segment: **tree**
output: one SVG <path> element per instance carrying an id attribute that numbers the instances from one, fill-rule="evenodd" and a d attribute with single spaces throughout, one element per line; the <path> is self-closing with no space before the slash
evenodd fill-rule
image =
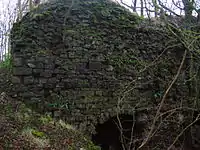
<path id="1" fill-rule="evenodd" d="M 136 0 L 132 0 L 132 4 L 129 4 L 129 5 L 122 0 L 120 0 L 121 4 L 140 15 L 143 16 L 152 18 L 153 17 L 158 17 L 163 18 L 164 14 L 168 16 L 168 18 L 176 20 L 182 21 L 180 24 L 187 28 L 199 22 L 200 22 L 200 9 L 196 9 L 199 7 L 200 3 L 198 0 L 172 0 L 172 3 L 170 3 L 166 0 L 139 0 L 141 1 Z"/>

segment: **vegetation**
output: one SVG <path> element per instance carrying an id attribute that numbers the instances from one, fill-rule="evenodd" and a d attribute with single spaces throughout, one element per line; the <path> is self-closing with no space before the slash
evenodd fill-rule
<path id="1" fill-rule="evenodd" d="M 0 68 L 12 69 L 10 68 L 12 68 L 12 64 L 11 60 L 12 62 L 10 54 L 6 54 L 5 61 L 4 59 L 1 63 L 0 61 Z"/>
<path id="2" fill-rule="evenodd" d="M 47 115 L 41 115 L 35 112 L 28 108 L 21 102 L 17 102 L 6 95 L 6 93 L 2 91 L 0 99 L 0 129 L 1 127 L 0 134 L 0 149 L 53 149 L 57 150 L 64 149 L 74 150 L 78 149 L 93 150 L 99 150 L 99 147 L 95 146 L 91 141 L 76 129 L 70 125 L 61 120 L 55 120 Z"/>

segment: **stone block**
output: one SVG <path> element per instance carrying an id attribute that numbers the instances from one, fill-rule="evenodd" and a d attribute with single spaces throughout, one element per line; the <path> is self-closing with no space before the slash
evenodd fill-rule
<path id="1" fill-rule="evenodd" d="M 78 80 L 77 83 L 77 87 L 82 88 L 89 88 L 90 86 L 90 84 L 88 80 Z"/>
<path id="2" fill-rule="evenodd" d="M 56 83 L 57 81 L 57 80 L 54 76 L 53 78 L 49 78 L 47 81 L 47 83 L 51 83 L 49 84 L 53 83 Z"/>
<path id="3" fill-rule="evenodd" d="M 13 75 L 21 75 L 22 76 L 27 75 L 31 75 L 32 73 L 32 69 L 31 68 L 21 67 L 14 67 L 13 70 Z"/>
<path id="4" fill-rule="evenodd" d="M 16 93 L 25 92 L 23 91 L 28 91 L 28 87 L 21 85 L 17 85 L 14 90 L 15 90 Z"/>
<path id="5" fill-rule="evenodd" d="M 55 67 L 55 65 L 53 64 L 45 64 L 44 67 L 46 69 L 54 69 Z"/>
<path id="6" fill-rule="evenodd" d="M 21 83 L 20 77 L 12 76 L 11 81 L 12 83 L 16 84 Z"/>
<path id="7" fill-rule="evenodd" d="M 27 66 L 31 68 L 35 68 L 37 66 L 32 63 L 28 63 Z"/>
<path id="8" fill-rule="evenodd" d="M 69 52 L 68 55 L 69 58 L 74 58 L 75 57 L 75 53 L 73 52 Z"/>
<path id="9" fill-rule="evenodd" d="M 39 74 L 43 72 L 43 69 L 33 69 L 33 74 Z"/>
<path id="10" fill-rule="evenodd" d="M 44 57 L 43 57 L 39 56 L 41 57 L 36 57 L 36 61 L 40 62 L 44 62 L 46 58 Z"/>
<path id="11" fill-rule="evenodd" d="M 45 60 L 43 62 L 46 64 L 52 64 L 53 63 L 53 59 L 55 58 L 45 58 Z"/>
<path id="12" fill-rule="evenodd" d="M 57 58 L 56 57 L 55 64 L 58 65 L 62 65 L 63 63 L 61 59 Z"/>
<path id="13" fill-rule="evenodd" d="M 56 87 L 56 85 L 55 84 L 45 83 L 44 86 L 44 88 L 51 89 Z"/>
<path id="14" fill-rule="evenodd" d="M 44 64 L 41 62 L 37 62 L 35 68 L 39 69 L 43 69 L 44 68 Z"/>
<path id="15" fill-rule="evenodd" d="M 76 71 L 82 73 L 84 73 L 88 71 L 86 68 L 87 64 L 85 63 L 79 63 L 77 64 L 76 65 Z"/>
<path id="16" fill-rule="evenodd" d="M 24 77 L 23 81 L 25 85 L 33 84 L 34 82 L 34 80 L 33 76 L 28 76 Z"/>
<path id="17" fill-rule="evenodd" d="M 34 93 L 30 91 L 25 91 L 27 92 L 20 93 L 19 95 L 24 98 L 30 98 L 34 97 L 35 94 Z"/>
<path id="18" fill-rule="evenodd" d="M 64 74 L 65 72 L 65 70 L 60 69 L 56 69 L 52 72 L 55 74 Z"/>
<path id="19" fill-rule="evenodd" d="M 41 98 L 33 97 L 29 100 L 31 100 L 31 102 L 40 102 L 41 100 Z"/>
<path id="20" fill-rule="evenodd" d="M 19 67 L 19 66 L 23 66 L 23 59 L 19 57 L 20 58 L 16 57 L 13 59 L 13 65 Z"/>
<path id="21" fill-rule="evenodd" d="M 102 65 L 101 62 L 91 61 L 89 61 L 88 65 L 88 69 L 91 70 L 95 70 L 100 71 L 102 69 Z"/>
<path id="22" fill-rule="evenodd" d="M 40 76 L 43 77 L 52 77 L 53 70 L 44 70 L 41 74 L 40 72 Z"/>
<path id="23" fill-rule="evenodd" d="M 103 94 L 103 92 L 101 91 L 95 91 L 95 95 L 100 96 L 104 95 Z"/>
<path id="24" fill-rule="evenodd" d="M 44 84 L 42 83 L 47 83 L 47 80 L 49 79 L 45 78 L 39 78 L 39 83 Z"/>
<path id="25" fill-rule="evenodd" d="M 62 82 L 63 83 L 58 83 L 56 86 L 56 88 L 62 88 L 60 89 L 64 88 L 64 83 Z"/>
<path id="26" fill-rule="evenodd" d="M 67 71 L 69 70 L 69 65 L 63 65 L 62 68 Z"/>
<path id="27" fill-rule="evenodd" d="M 66 89 L 75 88 L 77 85 L 77 80 L 63 79 L 62 80 L 63 84 L 64 82 L 64 86 Z"/>
<path id="28" fill-rule="evenodd" d="M 106 69 L 106 71 L 113 71 L 114 70 L 113 66 L 109 65 L 108 65 Z"/>

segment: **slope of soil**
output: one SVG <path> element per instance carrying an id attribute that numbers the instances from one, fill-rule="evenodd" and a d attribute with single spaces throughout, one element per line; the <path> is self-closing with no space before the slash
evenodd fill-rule
<path id="1" fill-rule="evenodd" d="M 30 109 L 23 103 L 14 99 L 10 98 L 6 93 L 11 85 L 9 79 L 8 71 L 4 69 L 3 71 L 2 68 L 0 74 L 1 78 L 0 83 L 1 84 L 0 93 L 0 150 L 8 149 L 11 150 L 19 150 L 23 149 L 28 150 L 46 149 L 61 150 L 74 150 L 78 149 L 87 150 L 95 150 L 99 149 L 89 140 L 77 130 L 72 126 L 68 124 L 61 120 L 53 120 L 50 116 L 46 115 L 42 115 L 35 112 Z"/>

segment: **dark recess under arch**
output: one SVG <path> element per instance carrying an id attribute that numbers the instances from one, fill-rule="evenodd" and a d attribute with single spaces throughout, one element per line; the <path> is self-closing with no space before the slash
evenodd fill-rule
<path id="1" fill-rule="evenodd" d="M 96 145 L 100 146 L 102 150 L 123 150 L 120 133 L 119 126 L 119 121 L 117 120 L 120 120 L 123 130 L 122 129 L 123 133 L 125 144 L 127 147 L 130 146 L 131 133 L 133 137 L 133 142 L 137 138 L 141 137 L 141 133 L 142 133 L 145 125 L 139 122 L 135 121 L 135 117 L 131 115 L 126 115 L 122 114 L 124 115 L 119 115 L 119 119 L 117 119 L 117 116 L 115 116 L 106 121 L 105 123 L 101 124 L 97 124 L 96 129 L 96 134 L 92 136 L 92 140 Z M 137 142 L 135 144 L 134 142 L 131 144 L 131 148 L 139 146 Z"/>

